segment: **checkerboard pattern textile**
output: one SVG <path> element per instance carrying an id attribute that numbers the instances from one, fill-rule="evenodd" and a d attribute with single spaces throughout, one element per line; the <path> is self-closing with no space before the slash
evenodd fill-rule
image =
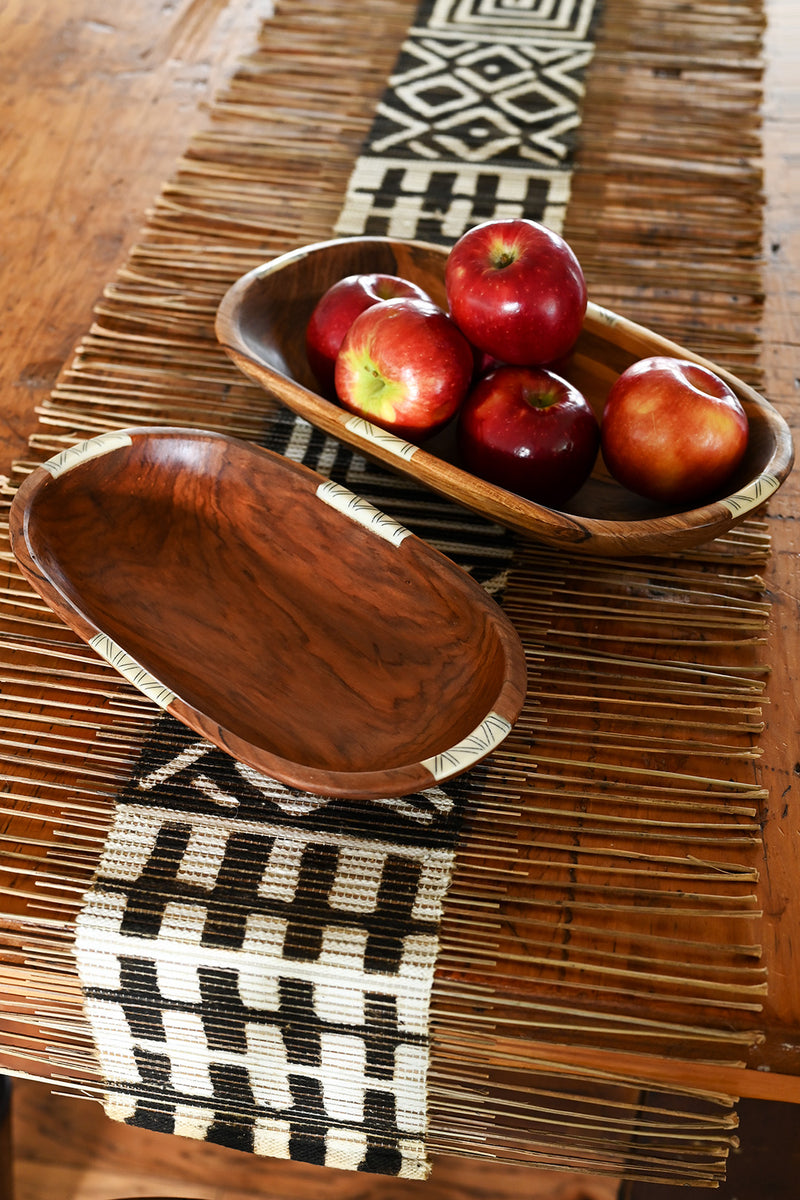
<path id="1" fill-rule="evenodd" d="M 265 779 L 167 717 L 158 726 L 118 807 L 99 873 L 78 921 L 76 951 L 97 1049 L 109 1083 L 108 1113 L 134 1124 L 264 1154 L 331 1166 L 419 1178 L 428 1173 L 425 1153 L 428 1010 L 442 902 L 449 882 L 460 804 L 457 787 L 362 807 L 307 796 Z"/>
<path id="2" fill-rule="evenodd" d="M 469 227 L 491 218 L 524 217 L 539 220 L 555 231 L 561 230 L 568 198 L 575 133 L 579 124 L 585 72 L 593 52 L 593 34 L 600 0 L 423 0 L 403 45 L 368 138 L 352 174 L 336 231 L 342 235 L 369 235 L 452 243 Z"/>

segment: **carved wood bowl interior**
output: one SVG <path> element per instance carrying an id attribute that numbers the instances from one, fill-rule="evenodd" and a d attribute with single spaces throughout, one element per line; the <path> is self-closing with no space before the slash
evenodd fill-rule
<path id="1" fill-rule="evenodd" d="M 200 431 L 144 428 L 105 434 L 64 452 L 33 472 L 20 486 L 11 509 L 12 546 L 22 570 L 55 613 L 141 690 L 196 731 L 262 774 L 324 797 L 378 798 L 412 793 L 460 773 L 488 754 L 508 733 L 519 713 L 526 687 L 525 657 L 519 638 L 502 610 L 471 577 L 439 552 L 348 491 L 296 463 L 246 442 Z"/>
<path id="2" fill-rule="evenodd" d="M 729 383 L 745 407 L 750 427 L 747 453 L 724 493 L 689 511 L 675 511 L 638 497 L 612 480 L 600 456 L 591 477 L 565 510 L 550 509 L 476 477 L 458 466 L 453 426 L 416 448 L 354 416 L 319 393 L 305 356 L 305 326 L 316 301 L 332 283 L 349 274 L 375 272 L 397 274 L 423 286 L 437 303 L 446 306 L 443 277 L 448 250 L 440 246 L 381 238 L 358 237 L 313 244 L 288 253 L 247 273 L 230 288 L 219 307 L 216 326 L 219 342 L 242 371 L 306 420 L 377 460 L 476 511 L 527 536 L 575 552 L 603 555 L 667 554 L 707 541 L 739 522 L 778 488 L 794 463 L 792 440 L 787 423 L 762 396 L 730 373 L 692 352 L 590 301 L 581 336 L 563 373 L 585 394 L 599 419 L 610 385 L 625 368 L 638 359 L 661 353 L 705 364 Z"/>

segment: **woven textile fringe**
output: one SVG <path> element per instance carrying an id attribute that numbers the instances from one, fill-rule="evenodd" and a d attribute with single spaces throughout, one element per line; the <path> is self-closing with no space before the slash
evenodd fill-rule
<path id="1" fill-rule="evenodd" d="M 705 1061 L 741 1064 L 754 1041 L 765 984 L 759 958 L 756 876 L 759 790 L 754 771 L 765 670 L 761 644 L 768 613 L 758 572 L 770 548 L 756 519 L 678 562 L 579 563 L 532 544 L 522 547 L 503 598 L 528 648 L 532 684 L 522 721 L 489 770 L 459 846 L 445 911 L 431 1005 L 436 1030 L 429 1077 L 429 1148 L 638 1178 L 712 1184 L 721 1178 L 736 1124 L 730 1098 L 677 1089 L 677 1105 L 646 1078 L 569 1068 L 547 1053 L 548 1045 L 630 1049 Z M 41 413 L 41 425 L 9 488 L 39 460 L 91 434 L 140 422 L 200 426 L 253 438 L 262 436 L 271 403 L 227 363 L 213 340 L 213 318 L 219 297 L 237 275 L 286 248 L 331 236 L 349 180 L 414 7 L 370 1 L 356 6 L 296 3 L 277 10 L 156 201 L 136 246 L 96 309 L 95 322 Z M 760 7 L 757 3 L 639 4 L 606 0 L 564 229 L 584 264 L 593 297 L 756 381 L 760 303 L 758 133 Z M 25 962 L 31 984 L 21 996 L 13 971 L 2 974 L 4 1039 L 95 1096 L 102 1092 L 73 958 L 72 930 L 100 856 L 116 801 L 153 726 L 153 710 L 64 629 L 23 584 L 6 549 L 7 574 L 0 602 L 5 843 L 7 905 L 22 933 L 1 935 L 6 963 Z M 369 63 L 347 42 L 350 30 L 373 30 Z"/>
<path id="2" fill-rule="evenodd" d="M 759 331 L 763 301 L 762 260 L 762 186 L 760 116 L 762 67 L 761 42 L 765 20 L 761 0 L 712 0 L 693 11 L 676 2 L 608 0 L 589 79 L 565 234 L 579 255 L 593 299 L 716 361 L 758 388 Z"/>

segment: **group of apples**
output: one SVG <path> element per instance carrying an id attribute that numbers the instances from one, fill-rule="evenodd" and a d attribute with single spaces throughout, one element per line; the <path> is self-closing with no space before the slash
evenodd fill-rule
<path id="1" fill-rule="evenodd" d="M 475 475 L 549 507 L 563 506 L 585 483 L 600 451 L 611 475 L 632 492 L 672 506 L 695 502 L 720 487 L 740 463 L 748 441 L 748 419 L 729 385 L 706 367 L 678 358 L 656 356 L 636 361 L 612 383 L 599 422 L 583 394 L 562 375 L 581 330 L 588 303 L 584 274 L 574 251 L 562 237 L 531 219 L 511 218 L 487 221 L 466 231 L 450 249 L 445 266 L 446 312 L 417 284 L 390 274 L 353 274 L 334 283 L 317 302 L 306 329 L 306 356 L 324 394 L 347 409 L 411 442 L 420 443 L 455 420 L 460 464 Z"/>

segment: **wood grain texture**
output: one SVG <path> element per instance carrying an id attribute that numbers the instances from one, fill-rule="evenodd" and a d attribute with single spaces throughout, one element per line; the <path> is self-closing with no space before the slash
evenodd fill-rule
<path id="1" fill-rule="evenodd" d="M 271 8 L 270 0 L 240 0 L 236 3 L 146 0 L 101 14 L 83 1 L 11 0 L 1 8 L 0 154 L 4 165 L 0 187 L 5 232 L 0 271 L 4 318 L 0 326 L 0 471 L 7 472 L 14 458 L 25 455 L 26 438 L 36 429 L 36 405 L 46 397 L 91 319 L 93 306 L 135 239 L 143 214 L 201 120 L 201 110 L 232 71 L 236 55 L 249 45 Z"/>
<path id="2" fill-rule="evenodd" d="M 419 285 L 438 303 L 446 306 L 443 282 L 447 248 L 375 238 L 348 238 L 307 246 L 248 272 L 225 294 L 215 323 L 219 340 L 239 368 L 302 417 L 348 444 L 517 532 L 574 553 L 623 557 L 636 555 L 675 553 L 723 534 L 761 505 L 790 472 L 794 456 L 790 431 L 780 414 L 749 385 L 699 355 L 591 302 L 578 343 L 559 371 L 586 395 L 599 420 L 612 381 L 631 364 L 653 354 L 700 361 L 723 377 L 742 402 L 750 424 L 746 456 L 724 490 L 690 511 L 678 511 L 645 501 L 614 481 L 599 454 L 590 478 L 563 511 L 536 503 L 468 473 L 458 461 L 454 421 L 441 433 L 412 449 L 395 437 L 382 438 L 371 426 L 356 422 L 334 399 L 321 395 L 305 357 L 302 335 L 313 307 L 330 285 L 350 274 L 377 272 L 399 275 Z"/>
<path id="3" fill-rule="evenodd" d="M 10 515 L 12 547 L 27 577 L 54 611 L 156 703 L 257 771 L 314 794 L 367 799 L 408 794 L 463 772 L 495 748 L 515 722 L 525 697 L 526 671 L 523 647 L 509 619 L 480 586 L 442 554 L 343 488 L 337 488 L 303 465 L 239 440 L 200 431 L 136 428 L 91 440 L 49 462 L 27 477 L 17 493 Z"/>
<path id="4" fill-rule="evenodd" d="M 757 887 L 765 915 L 762 927 L 770 984 L 763 1014 L 770 1042 L 753 1057 L 760 1070 L 737 1074 L 740 1088 L 797 1099 L 800 1064 L 797 1030 L 800 1026 L 800 964 L 796 948 L 800 911 L 797 823 L 798 776 L 795 769 L 797 717 L 794 676 L 800 655 L 800 589 L 797 572 L 797 481 L 793 476 L 771 506 L 768 518 L 774 548 L 767 579 L 773 605 L 768 653 L 772 667 L 763 760 L 751 773 L 766 784 L 770 795 L 760 814 L 767 846 Z M 761 340 L 766 394 L 798 428 L 796 369 L 798 358 L 798 273 L 797 154 L 800 138 L 796 58 L 799 34 L 795 0 L 768 0 L 766 143 L 767 225 L 765 247 L 766 305 Z M 3 277 L 11 280 L 35 257 L 47 287 L 32 293 L 27 287 L 8 290 L 10 308 L 26 337 L 10 340 L 4 361 L 10 373 L 3 389 L 4 413 L 18 413 L 32 427 L 35 372 L 24 375 L 21 368 L 33 360 L 29 351 L 40 343 L 26 339 L 42 320 L 45 335 L 61 339 L 66 306 L 72 330 L 83 329 L 91 295 L 106 281 L 112 256 L 92 277 L 86 266 L 84 242 L 71 261 L 65 261 L 62 242 L 51 236 L 40 242 L 29 225 L 12 248 Z M 122 195 L 132 193 L 146 175 L 136 172 L 112 194 L 107 191 L 114 174 L 107 159 L 96 175 L 84 172 L 86 189 L 77 204 L 93 204 L 92 237 L 110 228 L 115 237 Z M 23 210 L 46 220 L 48 188 L 53 183 L 52 156 L 41 152 L 42 127 L 38 120 L 21 124 L 19 139 L 30 138 L 32 191 L 26 179 Z M 642 255 L 656 271 L 651 277 L 654 292 L 661 280 L 657 250 L 668 238 L 654 220 L 644 220 L 641 230 Z M 75 147 L 94 154 L 96 118 L 91 109 L 77 115 Z M 105 110 L 103 121 L 109 143 L 115 118 L 123 125 L 130 119 L 120 95 Z M 46 39 L 47 24 L 29 25 L 24 40 L 34 63 Z M 144 141 L 151 114 L 153 142 L 160 118 L 144 105 L 136 113 Z M 168 161 L 150 163 L 150 193 L 171 167 L 171 155 Z M 8 430 L 7 453 L 9 463 L 25 444 L 18 428 Z M 21 107 L 30 84 L 17 78 L 15 85 Z M 735 175 L 719 200 L 731 199 L 738 185 Z M 743 344 L 731 333 L 731 352 L 739 360 Z M 139 221 L 140 203 L 133 199 L 127 219 Z M 682 318 L 685 296 L 673 301 L 678 320 Z M 60 68 L 78 72 L 75 58 L 66 58 Z M 88 74 L 101 70 L 96 59 L 85 61 Z M 53 5 L 49 10 L 61 20 L 65 6 Z M 84 181 L 79 168 L 70 184 L 76 188 Z M 184 134 L 164 127 L 182 146 Z M 81 303 L 85 303 L 80 318 L 70 310 Z M 609 260 L 602 264 L 610 287 Z M 4 129 L 17 128 L 11 119 Z M 15 380 L 28 380 L 20 389 Z M 31 1194 L 47 1194 L 47 1187 Z"/>

